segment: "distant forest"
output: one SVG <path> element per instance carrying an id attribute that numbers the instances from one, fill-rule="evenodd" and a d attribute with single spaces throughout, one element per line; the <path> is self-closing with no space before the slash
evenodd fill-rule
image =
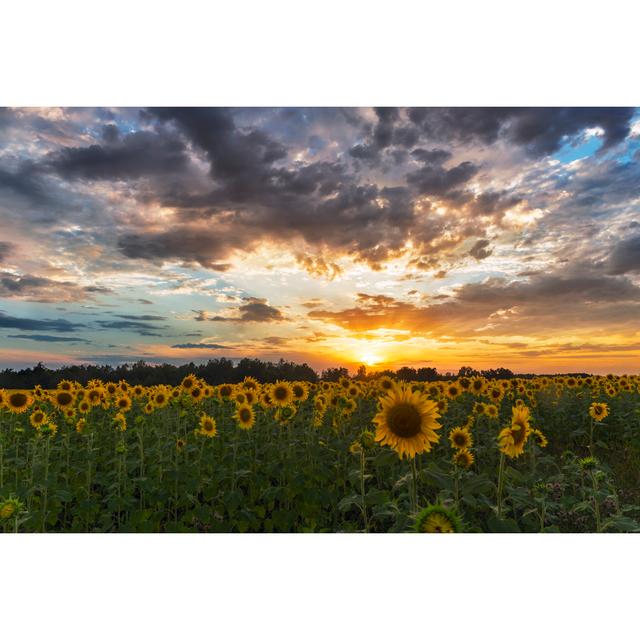
<path id="1" fill-rule="evenodd" d="M 247 358 L 237 361 L 221 358 L 209 360 L 206 364 L 191 363 L 179 366 L 168 364 L 153 365 L 140 361 L 133 364 L 124 364 L 114 367 L 110 365 L 79 365 L 67 366 L 57 369 L 50 369 L 40 363 L 34 367 L 20 370 L 6 369 L 0 372 L 0 388 L 31 388 L 38 384 L 45 388 L 54 388 L 63 378 L 85 384 L 91 379 L 97 378 L 106 381 L 126 380 L 130 384 L 152 385 L 163 384 L 178 385 L 187 374 L 194 374 L 212 385 L 228 382 L 234 383 L 242 381 L 246 376 L 251 376 L 264 383 L 274 382 L 278 380 L 302 380 L 312 382 L 323 380 L 336 381 L 342 376 L 349 377 L 347 368 L 338 367 L 326 369 L 319 374 L 308 365 L 281 360 L 276 363 Z M 433 367 L 412 368 L 403 367 L 395 371 L 387 370 L 368 371 L 362 365 L 353 379 L 372 379 L 385 375 L 402 380 L 434 381 L 451 379 L 460 376 L 482 375 L 487 378 L 502 379 L 516 376 L 532 378 L 532 374 L 515 374 L 508 369 L 502 368 L 478 371 L 470 367 L 463 367 L 456 373 L 440 373 Z"/>

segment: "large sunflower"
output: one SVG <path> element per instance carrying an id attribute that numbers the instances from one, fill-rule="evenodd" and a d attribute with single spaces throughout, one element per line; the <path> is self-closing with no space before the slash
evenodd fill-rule
<path id="1" fill-rule="evenodd" d="M 387 445 L 394 449 L 401 457 L 413 457 L 418 454 L 431 450 L 432 443 L 437 443 L 440 437 L 435 431 L 442 427 L 436 420 L 441 416 L 438 412 L 436 403 L 429 399 L 419 391 L 412 391 L 408 387 L 398 385 L 387 393 L 380 401 L 380 408 L 374 419 L 376 426 L 376 440 L 382 445 Z"/>
<path id="2" fill-rule="evenodd" d="M 511 425 L 502 429 L 498 437 L 500 451 L 512 458 L 516 457 L 522 454 L 526 442 L 530 433 L 530 428 L 529 423 L 530 415 L 528 407 L 524 406 L 514 406 L 512 409 L 512 421 Z"/>
<path id="3" fill-rule="evenodd" d="M 32 402 L 32 397 L 27 391 L 12 391 L 10 392 L 5 392 L 4 402 L 9 411 L 17 414 L 22 413 L 28 409 Z"/>

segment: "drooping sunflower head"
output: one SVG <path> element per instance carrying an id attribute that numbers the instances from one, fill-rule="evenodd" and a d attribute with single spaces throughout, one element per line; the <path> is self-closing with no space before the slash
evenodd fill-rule
<path id="1" fill-rule="evenodd" d="M 440 416 L 436 403 L 429 399 L 419 391 L 413 391 L 408 387 L 401 385 L 395 387 L 388 393 L 380 399 L 379 411 L 373 419 L 376 426 L 376 442 L 392 447 L 402 457 L 413 457 L 417 454 L 430 451 L 433 444 L 439 441 L 440 436 L 435 432 L 442 427 L 437 421 Z"/>
<path id="2" fill-rule="evenodd" d="M 4 500 L 0 503 L 0 520 L 8 520 L 13 517 L 19 514 L 19 512 L 23 510 L 24 506 L 20 500 L 16 498 L 11 497 Z"/>
<path id="3" fill-rule="evenodd" d="M 418 514 L 415 524 L 415 530 L 420 533 L 457 533 L 461 532 L 462 528 L 460 520 L 454 512 L 439 504 L 435 504 L 427 507 Z"/>
<path id="4" fill-rule="evenodd" d="M 461 450 L 470 448 L 473 443 L 472 433 L 465 427 L 457 427 L 452 429 L 449 435 L 449 439 L 452 447 Z"/>
<path id="5" fill-rule="evenodd" d="M 10 412 L 18 414 L 27 410 L 32 403 L 32 396 L 26 391 L 19 391 L 6 392 L 4 401 L 6 406 Z"/>
<path id="6" fill-rule="evenodd" d="M 523 405 L 512 407 L 512 421 L 510 426 L 503 428 L 498 436 L 499 447 L 501 452 L 512 458 L 516 457 L 522 454 L 525 445 L 530 433 L 530 428 L 529 423 L 530 415 L 528 407 Z"/>

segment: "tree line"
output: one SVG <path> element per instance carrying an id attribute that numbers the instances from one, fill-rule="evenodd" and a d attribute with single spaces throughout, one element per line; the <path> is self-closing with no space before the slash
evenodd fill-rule
<path id="1" fill-rule="evenodd" d="M 228 382 L 237 383 L 249 375 L 263 383 L 271 383 L 280 380 L 317 382 L 321 380 L 336 381 L 342 377 L 349 377 L 349 369 L 342 367 L 328 368 L 319 373 L 308 365 L 281 360 L 277 362 L 262 361 L 258 359 L 244 358 L 236 362 L 226 358 L 219 358 L 200 364 L 189 363 L 184 365 L 162 364 L 148 364 L 142 360 L 132 364 L 122 364 L 117 366 L 88 364 L 64 366 L 57 369 L 50 369 L 42 363 L 18 371 L 8 368 L 0 372 L 0 388 L 33 388 L 36 384 L 46 388 L 55 388 L 61 380 L 74 380 L 84 385 L 92 378 L 115 382 L 124 380 L 133 385 L 139 384 L 147 386 L 162 384 L 178 385 L 187 374 L 194 374 L 212 385 Z M 504 368 L 477 370 L 470 367 L 461 367 L 457 373 L 439 373 L 435 367 L 414 368 L 405 366 L 395 371 L 389 370 L 368 371 L 363 364 L 352 378 L 359 380 L 372 380 L 384 375 L 403 381 L 427 381 L 448 380 L 463 376 L 483 376 L 490 379 L 507 379 L 515 377 L 533 377 L 533 374 L 514 374 L 511 370 Z M 570 374 L 577 376 L 583 376 L 588 374 Z"/>

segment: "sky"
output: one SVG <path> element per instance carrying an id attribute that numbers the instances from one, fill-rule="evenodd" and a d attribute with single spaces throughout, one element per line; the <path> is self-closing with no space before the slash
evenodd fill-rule
<path id="1" fill-rule="evenodd" d="M 640 373 L 640 109 L 631 108 L 384 108 L 0 108 L 0 367 L 22 368 L 41 361 L 50 366 L 78 363 L 199 362 L 218 357 L 305 361 L 318 370 L 332 366 L 387 368 L 432 366 L 441 371 L 506 367 L 518 372 Z"/>

